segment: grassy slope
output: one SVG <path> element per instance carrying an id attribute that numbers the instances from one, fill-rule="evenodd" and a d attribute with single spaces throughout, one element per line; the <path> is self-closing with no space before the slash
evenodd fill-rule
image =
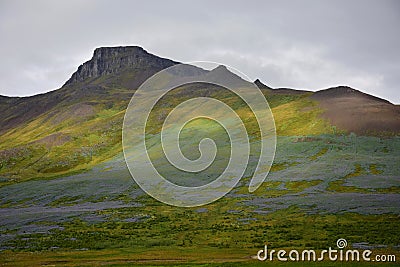
<path id="1" fill-rule="evenodd" d="M 133 92 L 123 89 L 115 89 L 105 88 L 111 92 L 107 97 L 89 97 L 67 104 L 62 103 L 38 117 L 3 134 L 0 139 L 0 175 L 17 180 L 35 177 L 47 177 L 85 170 L 91 168 L 100 162 L 110 158 L 120 151 L 121 135 L 121 126 L 127 101 L 121 98 L 120 94 L 130 96 Z"/>
<path id="2" fill-rule="evenodd" d="M 124 92 L 124 98 L 104 98 L 96 100 L 87 100 L 83 99 L 81 103 L 74 103 L 67 106 L 60 105 L 31 121 L 7 132 L 0 137 L 0 175 L 15 180 L 38 177 L 50 177 L 89 169 L 97 164 L 114 156 L 121 152 L 121 130 L 125 108 L 132 92 L 121 89 L 105 88 L 110 92 Z M 278 95 L 268 94 L 267 96 L 274 115 L 278 135 L 304 135 L 329 133 L 333 131 L 328 123 L 318 117 L 321 111 L 314 102 L 305 96 Z M 251 115 L 248 109 L 235 97 L 224 92 L 213 92 L 213 97 L 218 98 L 230 105 L 234 106 L 243 119 L 248 119 Z M 171 107 L 188 96 L 180 96 L 167 99 Z M 257 132 L 254 120 L 246 125 L 251 133 Z M 166 113 L 170 108 L 163 107 L 157 111 Z M 103 83 L 103 76 L 101 81 L 95 81 L 91 83 Z"/>

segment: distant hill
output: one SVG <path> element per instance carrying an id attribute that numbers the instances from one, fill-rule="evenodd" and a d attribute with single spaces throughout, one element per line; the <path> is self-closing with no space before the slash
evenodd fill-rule
<path id="1" fill-rule="evenodd" d="M 345 86 L 340 86 L 316 92 L 310 97 L 314 100 L 317 100 L 324 110 L 323 117 L 328 119 L 331 124 L 348 131 L 366 135 L 382 133 L 400 133 L 400 106 L 393 104 L 386 100 L 366 94 L 355 89 Z"/>
<path id="2" fill-rule="evenodd" d="M 323 111 L 321 116 L 329 121 L 331 125 L 348 132 L 352 132 L 363 135 L 396 134 L 400 133 L 400 106 L 392 104 L 388 101 L 362 92 L 347 86 L 340 86 L 326 89 L 314 92 L 302 90 L 298 90 L 283 88 L 273 89 L 265 85 L 261 81 L 257 80 L 255 82 L 259 88 L 268 90 L 269 94 L 274 95 L 291 95 L 308 94 L 309 98 L 316 101 Z"/>
<path id="3" fill-rule="evenodd" d="M 261 89 L 267 90 L 270 94 L 283 95 L 299 95 L 311 92 L 312 91 L 303 90 L 299 90 L 287 88 L 272 88 L 264 84 L 258 79 L 257 79 L 253 82 Z"/>
<path id="4" fill-rule="evenodd" d="M 66 83 L 59 89 L 47 93 L 29 97 L 8 97 L 0 96 L 0 172 L 0 176 L 18 179 L 26 177 L 51 176 L 90 168 L 103 161 L 121 152 L 121 129 L 125 110 L 135 90 L 148 78 L 159 71 L 179 62 L 153 55 L 138 46 L 128 47 L 103 47 L 95 50 L 92 59 L 82 64 Z M 328 133 L 339 132 L 353 132 L 363 135 L 396 135 L 400 133 L 400 115 L 399 106 L 348 87 L 337 87 L 315 92 L 285 88 L 270 88 L 257 79 L 254 83 L 259 87 L 268 100 L 274 116 L 278 135 L 308 135 Z M 233 96 L 220 88 L 210 86 L 206 88 L 202 85 L 186 86 L 185 93 L 173 93 L 167 102 L 172 105 L 191 95 L 199 95 L 216 97 L 243 109 Z M 203 72 L 211 78 L 221 76 L 234 82 L 242 78 L 230 72 L 225 66 L 220 66 L 209 72 L 195 67 L 187 69 L 192 72 Z"/>

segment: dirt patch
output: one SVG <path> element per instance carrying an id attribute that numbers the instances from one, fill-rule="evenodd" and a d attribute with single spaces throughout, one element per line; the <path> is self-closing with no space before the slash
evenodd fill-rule
<path id="1" fill-rule="evenodd" d="M 73 105 L 66 108 L 66 111 L 63 112 L 58 114 L 53 117 L 52 122 L 55 125 L 67 120 L 76 120 L 78 121 L 87 119 L 90 117 L 95 115 L 95 108 L 91 105 L 84 103 L 80 103 Z"/>
<path id="2" fill-rule="evenodd" d="M 26 147 L 19 147 L 15 148 L 12 148 L 0 151 L 0 161 L 6 159 L 13 158 L 17 158 L 21 157 L 25 155 L 28 155 L 32 152 Z"/>
<path id="3" fill-rule="evenodd" d="M 34 144 L 41 144 L 46 146 L 47 147 L 60 146 L 67 142 L 71 140 L 71 137 L 63 133 L 55 133 L 38 140 L 31 143 Z"/>

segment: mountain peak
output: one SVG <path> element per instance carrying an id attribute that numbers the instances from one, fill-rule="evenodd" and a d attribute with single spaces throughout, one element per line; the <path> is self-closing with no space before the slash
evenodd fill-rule
<path id="1" fill-rule="evenodd" d="M 217 67 L 212 70 L 215 71 L 219 71 L 217 70 L 222 71 L 228 71 L 227 67 L 224 65 L 218 65 Z"/>
<path id="2" fill-rule="evenodd" d="M 258 88 L 263 89 L 272 89 L 272 88 L 268 86 L 263 83 L 262 83 L 260 79 L 256 79 L 254 82 L 254 84 L 256 84 Z"/>
<path id="3" fill-rule="evenodd" d="M 146 70 L 150 69 L 159 70 L 169 67 L 178 63 L 171 60 L 159 57 L 149 53 L 141 47 L 137 46 L 119 46 L 117 47 L 104 47 L 96 48 L 91 59 L 78 67 L 78 69 L 65 84 L 66 85 L 72 84 L 78 82 L 83 81 L 89 78 L 96 78 L 105 75 L 118 73 L 126 69 L 141 69 Z"/>

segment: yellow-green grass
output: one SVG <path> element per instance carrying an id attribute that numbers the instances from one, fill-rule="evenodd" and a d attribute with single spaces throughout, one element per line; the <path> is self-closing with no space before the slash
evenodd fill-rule
<path id="1" fill-rule="evenodd" d="M 377 193 L 400 193 L 400 186 L 395 186 L 384 188 L 361 188 L 354 186 L 344 185 L 346 180 L 362 175 L 367 174 L 378 175 L 382 173 L 382 170 L 377 169 L 377 164 L 370 164 L 368 169 L 364 168 L 359 164 L 355 164 L 354 170 L 350 172 L 342 178 L 336 180 L 329 183 L 327 190 L 338 192 L 347 192 L 370 193 L 372 192 Z"/>
<path id="2" fill-rule="evenodd" d="M 326 148 L 322 148 L 319 152 L 314 155 L 308 158 L 311 160 L 315 160 L 322 156 L 328 152 L 328 148 L 324 147 Z"/>
<path id="3" fill-rule="evenodd" d="M 275 121 L 277 135 L 290 136 L 317 135 L 327 133 L 332 133 L 332 127 L 326 120 L 321 117 L 323 110 L 319 108 L 316 102 L 307 98 L 303 98 L 278 106 L 272 109 Z"/>
<path id="4" fill-rule="evenodd" d="M 101 110 L 93 117 L 83 121 L 76 121 L 72 118 L 55 125 L 44 115 L 24 126 L 9 132 L 2 136 L 0 146 L 3 151 L 23 150 L 25 152 L 17 154 L 17 157 L 11 159 L 3 158 L 2 167 L 0 170 L 0 175 L 4 175 L 12 178 L 23 179 L 35 177 L 50 177 L 57 175 L 69 174 L 89 169 L 101 162 L 111 158 L 121 151 L 121 127 L 124 112 L 112 109 L 106 110 Z M 43 138 L 53 134 L 61 134 L 68 139 L 60 143 L 56 144 L 41 142 Z"/>

